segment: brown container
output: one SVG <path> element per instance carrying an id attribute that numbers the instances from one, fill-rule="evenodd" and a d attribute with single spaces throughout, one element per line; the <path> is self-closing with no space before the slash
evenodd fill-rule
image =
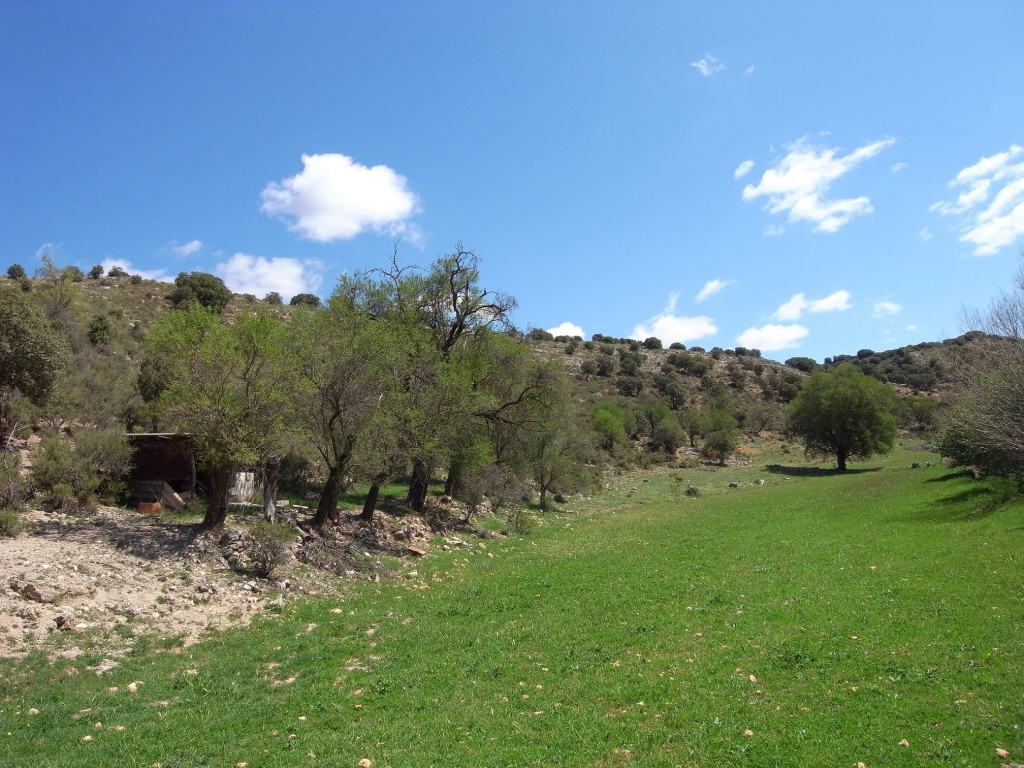
<path id="1" fill-rule="evenodd" d="M 137 506 L 137 511 L 141 514 L 159 514 L 162 509 L 162 504 L 158 501 L 154 502 L 140 502 Z"/>

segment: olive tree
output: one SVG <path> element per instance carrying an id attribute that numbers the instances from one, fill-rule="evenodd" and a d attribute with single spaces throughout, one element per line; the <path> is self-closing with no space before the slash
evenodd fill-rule
<path id="1" fill-rule="evenodd" d="M 200 463 L 209 470 L 212 481 L 211 495 L 202 528 L 221 529 L 227 517 L 231 472 L 254 466 L 278 444 L 285 427 L 290 377 L 283 363 L 284 337 L 281 322 L 265 314 L 241 313 L 229 324 L 214 311 L 193 303 L 154 325 L 147 340 L 149 355 L 162 361 L 169 379 L 152 404 L 165 422 L 190 435 L 190 441 Z"/>

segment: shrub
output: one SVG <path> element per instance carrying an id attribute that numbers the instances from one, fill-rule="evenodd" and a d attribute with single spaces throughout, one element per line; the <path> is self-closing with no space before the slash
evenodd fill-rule
<path id="1" fill-rule="evenodd" d="M 143 278 L 138 274 L 133 274 L 130 278 L 130 283 L 133 285 L 138 285 L 143 282 Z"/>
<path id="2" fill-rule="evenodd" d="M 271 291 L 266 294 L 264 298 L 264 301 L 272 305 L 282 305 L 283 301 L 282 297 L 280 293 L 275 291 Z"/>
<path id="3" fill-rule="evenodd" d="M 170 302 L 176 306 L 183 306 L 196 301 L 202 306 L 221 313 L 233 295 L 221 278 L 206 273 L 193 271 L 189 273 L 180 273 L 175 280 L 176 287 L 169 297 Z"/>
<path id="4" fill-rule="evenodd" d="M 95 265 L 89 270 L 88 277 L 91 279 L 98 279 L 102 277 L 104 273 L 104 269 L 102 265 Z"/>
<path id="5" fill-rule="evenodd" d="M 116 265 L 111 267 L 107 273 L 107 276 L 112 278 L 127 277 L 128 273 L 121 267 Z"/>
<path id="6" fill-rule="evenodd" d="M 528 511 L 520 507 L 512 507 L 506 513 L 504 519 L 503 532 L 507 535 L 528 535 L 535 527 L 536 521 L 533 515 Z"/>
<path id="7" fill-rule="evenodd" d="M 662 343 L 659 338 L 653 337 L 648 337 L 643 343 L 644 348 L 651 350 L 658 350 L 662 349 Z"/>
<path id="8" fill-rule="evenodd" d="M 531 340 L 542 341 L 549 341 L 554 340 L 554 335 L 545 330 L 538 328 L 532 328 L 527 335 Z"/>
<path id="9" fill-rule="evenodd" d="M 132 451 L 127 438 L 119 428 L 103 429 L 78 429 L 72 439 L 55 434 L 44 437 L 33 458 L 33 482 L 36 488 L 45 493 L 54 508 L 68 508 L 73 501 L 82 510 L 93 508 L 99 496 L 112 499 L 125 488 L 121 481 L 131 468 Z"/>
<path id="10" fill-rule="evenodd" d="M 290 558 L 290 546 L 295 536 L 295 531 L 286 525 L 264 521 L 259 521 L 250 527 L 250 535 L 249 552 L 253 573 L 262 578 L 269 578 L 278 567 L 288 562 Z"/>
<path id="11" fill-rule="evenodd" d="M 313 294 L 307 293 L 301 293 L 293 296 L 289 303 L 293 306 L 304 305 L 314 307 L 321 307 L 321 301 L 319 297 Z"/>
<path id="12" fill-rule="evenodd" d="M 21 515 L 18 509 L 8 507 L 0 508 L 0 535 L 8 537 L 12 537 L 16 536 L 25 530 L 26 524 Z"/>
<path id="13" fill-rule="evenodd" d="M 10 279 L 19 281 L 27 277 L 25 270 L 20 264 L 15 263 L 9 267 L 6 274 Z"/>
<path id="14" fill-rule="evenodd" d="M 98 313 L 93 319 L 88 326 L 87 336 L 90 342 L 93 346 L 97 346 L 101 344 L 107 344 L 111 341 L 112 335 L 112 330 L 106 316 Z"/>

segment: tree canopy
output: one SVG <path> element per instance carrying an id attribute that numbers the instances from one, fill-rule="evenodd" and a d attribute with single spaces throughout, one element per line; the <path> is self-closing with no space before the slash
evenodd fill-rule
<path id="1" fill-rule="evenodd" d="M 853 365 L 846 364 L 827 371 L 815 370 L 806 380 L 786 412 L 786 429 L 789 434 L 801 437 L 808 455 L 835 455 L 838 470 L 846 470 L 848 458 L 867 458 L 876 453 L 887 453 L 893 446 L 897 433 L 897 420 L 893 413 L 896 406 L 895 394 L 889 386 L 861 372 Z"/>

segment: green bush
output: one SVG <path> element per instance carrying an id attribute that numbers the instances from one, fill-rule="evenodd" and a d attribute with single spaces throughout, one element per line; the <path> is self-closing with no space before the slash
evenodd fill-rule
<path id="1" fill-rule="evenodd" d="M 16 536 L 26 529 L 26 524 L 22 517 L 18 509 L 10 507 L 0 508 L 0 535 L 10 537 Z"/>
<path id="2" fill-rule="evenodd" d="M 253 573 L 262 578 L 269 578 L 278 567 L 288 562 L 290 554 L 290 546 L 295 537 L 295 531 L 286 525 L 264 521 L 259 521 L 251 526 L 249 552 Z"/>
<path id="3" fill-rule="evenodd" d="M 512 507 L 506 512 L 504 520 L 503 531 L 506 535 L 527 535 L 534 529 L 536 522 L 534 516 L 526 509 L 519 507 Z"/>
<path id="4" fill-rule="evenodd" d="M 113 501 L 124 489 L 123 479 L 131 468 L 132 449 L 120 428 L 94 429 L 82 428 L 76 430 L 72 438 L 54 434 L 45 437 L 33 456 L 33 483 L 36 489 L 45 494 L 53 508 L 67 508 L 72 500 L 83 510 L 93 509 L 99 498 Z"/>

